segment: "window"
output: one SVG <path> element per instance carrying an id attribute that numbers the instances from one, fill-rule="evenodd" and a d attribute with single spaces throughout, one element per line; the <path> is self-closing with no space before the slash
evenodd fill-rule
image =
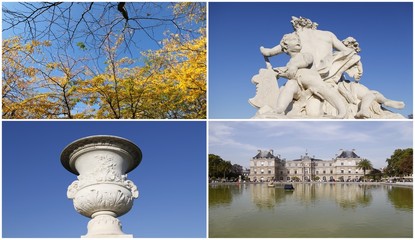
<path id="1" fill-rule="evenodd" d="M 330 170 L 330 174 L 334 173 L 333 172 L 333 170 Z"/>
<path id="2" fill-rule="evenodd" d="M 290 174 L 290 171 L 287 171 L 287 174 Z"/>
<path id="3" fill-rule="evenodd" d="M 261 162 L 261 166 L 264 166 L 264 162 Z"/>
<path id="4" fill-rule="evenodd" d="M 323 174 L 327 173 L 325 172 L 327 171 L 323 170 Z"/>
<path id="5" fill-rule="evenodd" d="M 316 174 L 319 174 L 319 171 L 316 171 Z"/>
<path id="6" fill-rule="evenodd" d="M 297 174 L 297 170 L 296 171 L 295 169 L 294 174 Z"/>
<path id="7" fill-rule="evenodd" d="M 273 172 L 270 170 L 268 170 L 268 174 L 271 174 Z"/>
<path id="8" fill-rule="evenodd" d="M 341 173 L 344 173 L 344 170 L 341 170 Z"/>
<path id="9" fill-rule="evenodd" d="M 351 169 L 349 169 L 348 171 L 349 175 L 351 173 Z"/>
<path id="10" fill-rule="evenodd" d="M 345 165 L 343 164 L 345 163 L 341 162 L 341 166 Z"/>

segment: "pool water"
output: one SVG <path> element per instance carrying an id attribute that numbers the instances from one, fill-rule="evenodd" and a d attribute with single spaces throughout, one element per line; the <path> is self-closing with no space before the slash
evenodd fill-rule
<path id="1" fill-rule="evenodd" d="M 218 237 L 222 238 L 233 237 L 244 238 L 314 237 L 318 238 L 327 237 L 413 237 L 413 187 L 402 187 L 378 184 L 340 183 L 294 183 L 295 191 L 285 191 L 282 184 L 269 187 L 265 182 L 256 184 L 223 184 L 209 185 L 209 237 Z"/>

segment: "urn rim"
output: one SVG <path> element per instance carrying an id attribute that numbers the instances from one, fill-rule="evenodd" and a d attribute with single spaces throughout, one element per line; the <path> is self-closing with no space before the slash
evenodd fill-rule
<path id="1" fill-rule="evenodd" d="M 115 146 L 120 148 L 126 151 L 131 155 L 132 159 L 126 173 L 130 172 L 134 169 L 141 163 L 142 157 L 142 153 L 140 148 L 135 144 L 129 140 L 121 137 L 110 135 L 93 135 L 82 138 L 76 140 L 67 145 L 63 150 L 60 157 L 61 162 L 65 169 L 74 174 L 79 175 L 78 171 L 70 165 L 70 161 L 73 154 L 87 145 L 90 146 L 96 145 L 109 146 Z"/>

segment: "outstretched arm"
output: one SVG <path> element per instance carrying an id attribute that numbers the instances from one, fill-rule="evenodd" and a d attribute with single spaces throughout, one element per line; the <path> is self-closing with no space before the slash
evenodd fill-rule
<path id="1" fill-rule="evenodd" d="M 279 54 L 283 52 L 282 49 L 283 48 L 279 45 L 276 46 L 272 48 L 266 48 L 262 46 L 261 45 L 260 50 L 263 56 L 268 57 L 274 56 Z"/>

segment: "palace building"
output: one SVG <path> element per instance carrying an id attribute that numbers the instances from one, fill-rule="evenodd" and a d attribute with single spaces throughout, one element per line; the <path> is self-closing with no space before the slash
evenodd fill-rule
<path id="1" fill-rule="evenodd" d="M 308 153 L 298 159 L 291 160 L 281 159 L 280 155 L 274 155 L 273 150 L 266 151 L 258 150 L 258 153 L 250 161 L 250 172 L 249 177 L 250 181 L 300 181 L 304 182 L 311 181 L 356 181 L 363 177 L 363 170 L 357 167 L 358 163 L 363 159 L 355 153 L 354 149 L 351 151 L 343 150 L 331 160 L 324 160 L 309 156 Z"/>

